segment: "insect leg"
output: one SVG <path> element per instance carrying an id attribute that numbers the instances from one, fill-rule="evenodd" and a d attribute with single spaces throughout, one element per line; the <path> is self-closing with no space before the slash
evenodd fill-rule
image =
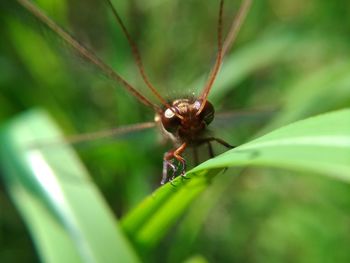
<path id="1" fill-rule="evenodd" d="M 208 142 L 215 141 L 220 144 L 224 146 L 229 149 L 232 149 L 236 147 L 236 146 L 231 145 L 225 141 L 219 138 L 214 137 L 211 137 L 203 139 L 203 142 Z"/>
<path id="2" fill-rule="evenodd" d="M 173 157 L 174 152 L 173 151 L 169 151 L 165 153 L 163 159 L 163 166 L 162 177 L 161 184 L 164 184 L 166 181 L 168 177 L 168 167 L 170 167 L 172 171 L 172 177 L 173 177 L 177 169 L 175 165 L 171 162 L 171 160 Z"/>
<path id="3" fill-rule="evenodd" d="M 185 160 L 181 155 L 186 148 L 187 147 L 187 143 L 186 142 L 184 143 L 174 151 L 173 155 L 175 159 L 176 159 L 180 162 L 182 166 L 181 175 L 184 176 L 186 171 L 186 162 Z"/>
<path id="4" fill-rule="evenodd" d="M 193 146 L 193 161 L 195 166 L 197 166 L 199 163 L 198 153 L 198 149 L 197 146 Z"/>
<path id="5" fill-rule="evenodd" d="M 173 172 L 171 177 L 171 181 L 174 177 L 175 179 L 175 174 L 178 170 L 178 166 L 177 168 L 172 162 L 172 159 L 176 159 L 182 165 L 181 170 L 181 175 L 184 176 L 186 168 L 186 162 L 184 158 L 181 155 L 186 148 L 187 147 L 187 143 L 183 143 L 181 146 L 174 150 L 169 151 L 164 154 L 163 161 L 163 167 L 161 184 L 165 183 L 168 177 L 168 167 L 170 167 Z"/>
<path id="6" fill-rule="evenodd" d="M 211 159 L 212 158 L 215 156 L 214 153 L 212 146 L 210 141 L 207 141 L 209 155 Z"/>

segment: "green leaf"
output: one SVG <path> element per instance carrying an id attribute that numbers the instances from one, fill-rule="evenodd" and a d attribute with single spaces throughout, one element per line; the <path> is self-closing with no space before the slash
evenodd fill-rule
<path id="1" fill-rule="evenodd" d="M 190 172 L 194 174 L 207 169 L 211 169 L 236 166 L 246 166 L 244 165 L 274 167 L 315 172 L 350 182 L 350 110 L 347 109 L 313 117 L 288 125 L 225 153 L 200 165 Z"/>
<path id="2" fill-rule="evenodd" d="M 0 139 L 1 146 L 0 153 L 0 163 L 3 171 L 6 187 L 11 197 L 26 223 L 43 262 L 116 262 L 121 260 L 125 262 L 138 262 L 137 257 L 119 228 L 118 224 L 98 191 L 89 178 L 88 174 L 72 149 L 62 143 L 54 147 L 39 146 L 38 143 L 52 140 L 64 142 L 60 132 L 47 115 L 40 111 L 31 111 L 15 119 L 9 123 L 1 130 Z"/>
<path id="3" fill-rule="evenodd" d="M 186 177 L 191 179 L 176 178 L 173 183 L 175 187 L 168 183 L 157 190 L 126 216 L 122 221 L 122 226 L 140 248 L 147 249 L 157 244 L 160 240 L 198 195 L 209 186 L 211 178 L 224 168 L 229 167 L 255 166 L 283 168 L 298 171 L 309 171 L 350 182 L 350 110 L 346 109 L 314 117 L 294 123 L 276 130 L 259 138 L 224 153 L 203 163 L 187 173 Z"/>
<path id="4" fill-rule="evenodd" d="M 328 64 L 318 69 L 311 73 L 307 72 L 299 78 L 296 82 L 291 84 L 291 86 L 286 88 L 287 92 L 284 96 L 284 104 L 283 108 L 274 121 L 267 126 L 264 130 L 270 130 L 274 128 L 279 127 L 297 120 L 305 118 L 309 116 L 336 109 L 337 106 L 348 105 L 349 97 L 349 92 L 350 78 L 348 73 L 350 68 L 350 63 L 337 61 L 334 63 Z"/>

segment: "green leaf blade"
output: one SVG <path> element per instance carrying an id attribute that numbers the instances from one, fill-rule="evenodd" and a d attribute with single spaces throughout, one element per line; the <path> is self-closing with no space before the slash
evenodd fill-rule
<path id="1" fill-rule="evenodd" d="M 350 110 L 342 110 L 314 117 L 291 124 L 276 130 L 266 135 L 227 152 L 216 158 L 210 160 L 195 168 L 192 172 L 205 169 L 220 168 L 231 166 L 244 166 L 248 165 L 284 168 L 296 170 L 305 170 L 320 173 L 350 182 Z"/>
<path id="2" fill-rule="evenodd" d="M 189 171 L 186 176 L 191 180 L 185 180 L 179 176 L 173 182 L 174 186 L 167 184 L 157 190 L 122 220 L 122 226 L 129 235 L 133 237 L 133 241 L 144 249 L 148 249 L 156 245 L 177 220 L 200 194 L 210 185 L 210 179 L 223 169 L 229 167 L 255 166 L 260 167 L 272 167 L 297 171 L 307 171 L 316 173 L 345 181 L 350 183 L 350 110 L 346 109 L 309 118 L 283 127 L 207 161 Z M 135 225 L 135 218 L 141 214 L 145 216 Z"/>
<path id="3" fill-rule="evenodd" d="M 47 262 L 115 262 L 119 260 L 126 262 L 139 262 L 136 255 L 119 227 L 117 222 L 98 191 L 91 181 L 87 172 L 72 149 L 63 143 L 49 148 L 35 146 L 35 143 L 56 142 L 60 141 L 64 142 L 58 129 L 47 115 L 40 111 L 31 111 L 16 118 L 5 126 L 1 131 L 0 141 L 3 146 L 0 150 L 0 161 L 3 171 L 6 186 L 11 197 L 21 214 L 29 229 L 42 261 Z"/>

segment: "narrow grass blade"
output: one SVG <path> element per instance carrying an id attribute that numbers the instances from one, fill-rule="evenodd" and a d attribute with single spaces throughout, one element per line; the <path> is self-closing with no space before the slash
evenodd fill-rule
<path id="1" fill-rule="evenodd" d="M 0 138 L 1 147 L 0 152 L 0 163 L 3 171 L 5 184 L 10 195 L 28 227 L 42 261 L 51 262 L 138 262 L 137 257 L 119 228 L 117 222 L 96 188 L 90 180 L 86 171 L 71 148 L 66 145 L 50 149 L 44 147 L 38 148 L 36 144 L 50 138 L 59 139 L 61 135 L 57 128 L 47 115 L 40 111 L 31 111 L 15 119 L 2 128 Z"/>

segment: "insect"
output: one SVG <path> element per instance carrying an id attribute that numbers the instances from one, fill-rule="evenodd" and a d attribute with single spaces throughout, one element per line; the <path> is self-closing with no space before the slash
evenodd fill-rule
<path id="1" fill-rule="evenodd" d="M 155 112 L 155 123 L 160 129 L 162 133 L 165 137 L 173 142 L 174 147 L 163 155 L 163 167 L 161 184 L 164 184 L 170 176 L 170 180 L 179 175 L 185 176 L 186 166 L 186 161 L 183 156 L 184 151 L 189 147 L 193 147 L 195 151 L 200 145 L 207 144 L 210 157 L 213 157 L 212 142 L 216 142 L 228 148 L 234 148 L 230 144 L 221 139 L 214 137 L 209 137 L 206 134 L 207 127 L 214 120 L 214 107 L 208 100 L 208 96 L 212 88 L 221 66 L 225 55 L 232 45 L 251 5 L 252 0 L 243 0 L 236 16 L 233 20 L 225 40 L 223 40 L 223 36 L 222 23 L 224 0 L 220 0 L 217 30 L 217 51 L 215 63 L 211 69 L 205 85 L 201 93 L 198 97 L 193 97 L 180 98 L 170 101 L 163 98 L 157 90 L 151 83 L 144 69 L 139 50 L 130 35 L 116 10 L 110 0 L 106 0 L 117 22 L 120 26 L 130 45 L 134 59 L 140 74 L 146 85 L 157 99 L 161 106 L 155 104 L 143 95 L 113 69 L 80 43 L 71 35 L 52 20 L 38 7 L 29 0 L 16 0 L 38 19 L 45 24 L 68 44 L 73 49 L 81 56 L 99 69 L 106 75 L 124 88 L 143 104 L 148 107 L 152 108 Z M 101 137 L 109 134 L 113 134 L 113 130 L 108 133 L 83 136 L 74 139 L 79 140 L 89 139 L 92 137 Z M 129 130 L 144 129 L 155 125 L 146 123 L 129 127 Z M 116 132 L 120 132 L 119 128 Z"/>

